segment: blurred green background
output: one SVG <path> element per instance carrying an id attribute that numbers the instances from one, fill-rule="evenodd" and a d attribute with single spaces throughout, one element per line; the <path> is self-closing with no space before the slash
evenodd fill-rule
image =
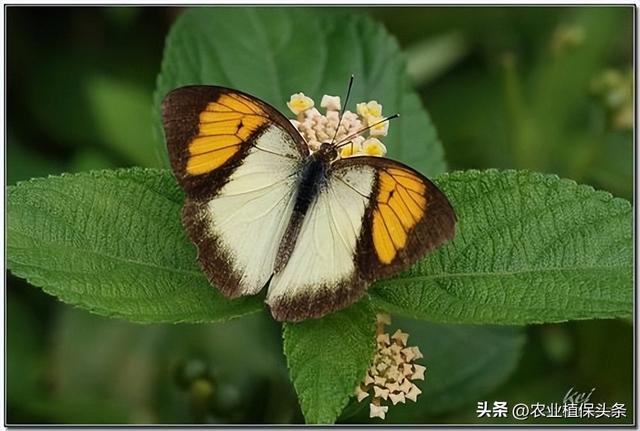
<path id="1" fill-rule="evenodd" d="M 377 19 L 396 37 L 408 56 L 408 69 L 443 142 L 450 169 L 516 168 L 555 173 L 632 200 L 633 186 L 633 91 L 632 84 L 633 12 L 632 7 L 586 8 L 465 7 L 449 8 L 387 8 L 357 9 Z M 302 418 L 281 351 L 280 327 L 267 316 L 258 315 L 219 325 L 139 325 L 98 317 L 62 304 L 9 274 L 7 284 L 7 423 L 300 423 Z M 7 184 L 37 176 L 134 165 L 159 166 L 160 157 L 152 151 L 151 104 L 165 37 L 180 8 L 69 8 L 7 8 Z M 627 403 L 627 423 L 632 422 L 633 370 L 633 335 L 631 322 L 613 320 L 530 326 L 518 366 L 509 379 L 477 399 L 434 414 L 422 408 L 407 409 L 397 420 L 424 423 L 488 423 L 476 417 L 476 401 L 542 402 L 561 399 L 570 387 L 595 390 L 596 401 Z M 421 337 L 419 324 L 406 322 L 416 339 Z M 349 422 L 367 419 L 363 412 L 342 420 Z"/>

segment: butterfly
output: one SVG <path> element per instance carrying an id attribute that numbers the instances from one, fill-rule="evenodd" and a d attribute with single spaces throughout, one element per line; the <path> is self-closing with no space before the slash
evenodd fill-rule
<path id="1" fill-rule="evenodd" d="M 188 235 L 197 248 L 199 263 L 210 282 L 229 298 L 258 294 L 266 287 L 266 301 L 276 321 L 296 321 L 320 317 L 348 306 L 361 298 L 373 281 L 407 269 L 419 259 L 454 236 L 457 218 L 447 198 L 431 181 L 409 166 L 386 158 L 366 156 L 339 158 L 336 143 L 325 142 L 313 153 L 294 125 L 278 110 L 254 96 L 224 86 L 183 86 L 171 91 L 162 102 L 162 116 L 169 157 L 174 174 L 186 196 L 182 213 L 182 221 Z"/>

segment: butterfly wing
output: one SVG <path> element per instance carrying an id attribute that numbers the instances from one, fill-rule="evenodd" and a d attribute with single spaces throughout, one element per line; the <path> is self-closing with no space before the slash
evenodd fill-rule
<path id="1" fill-rule="evenodd" d="M 169 93 L 163 102 L 163 121 L 171 164 L 176 178 L 186 193 L 183 215 L 183 222 L 189 236 L 198 248 L 198 260 L 209 280 L 228 297 L 255 294 L 265 286 L 272 274 L 279 245 L 293 211 L 297 175 L 302 162 L 309 154 L 303 139 L 287 119 L 274 108 L 254 97 L 234 90 L 210 86 L 190 86 L 177 89 Z"/>
<path id="2" fill-rule="evenodd" d="M 311 317 L 318 317 L 352 304 L 362 296 L 371 281 L 394 274 L 409 267 L 427 253 L 454 236 L 456 217 L 447 199 L 432 182 L 411 168 L 392 160 L 373 157 L 354 157 L 335 162 L 329 172 L 327 180 L 310 206 L 287 264 L 271 281 L 267 297 L 273 316 L 279 320 L 300 320 Z"/>
<path id="3" fill-rule="evenodd" d="M 376 173 L 376 182 L 368 206 L 362 233 L 359 239 L 356 255 L 358 270 L 362 277 L 370 282 L 381 277 L 386 277 L 409 268 L 421 258 L 454 236 L 457 219 L 453 208 L 445 195 L 431 181 L 415 170 L 401 163 L 389 159 L 373 157 L 355 157 L 338 162 L 344 167 L 363 165 L 374 166 Z"/>

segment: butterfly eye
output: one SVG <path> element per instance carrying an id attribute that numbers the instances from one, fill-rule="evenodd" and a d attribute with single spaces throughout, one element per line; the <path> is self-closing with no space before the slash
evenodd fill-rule
<path id="1" fill-rule="evenodd" d="M 337 160 L 338 158 L 338 153 L 336 149 L 335 148 L 331 148 L 330 151 L 329 156 L 330 154 L 330 160 L 333 161 Z"/>
<path id="2" fill-rule="evenodd" d="M 326 150 L 327 158 L 332 162 L 338 159 L 339 157 L 338 152 L 335 147 L 330 144 L 326 143 Z"/>

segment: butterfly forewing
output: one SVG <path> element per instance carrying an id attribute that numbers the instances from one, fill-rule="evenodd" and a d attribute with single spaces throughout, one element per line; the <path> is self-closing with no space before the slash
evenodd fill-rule
<path id="1" fill-rule="evenodd" d="M 275 150 L 281 155 L 300 159 L 308 155 L 308 150 L 303 139 L 287 119 L 271 106 L 247 94 L 222 87 L 208 86 L 187 86 L 171 91 L 165 98 L 162 105 L 164 127 L 171 164 L 178 181 L 187 192 L 196 193 L 200 192 L 209 193 L 214 189 L 221 186 L 229 176 L 244 160 L 248 152 L 256 143 L 257 138 L 268 128 L 278 128 L 287 141 L 281 148 Z"/>
<path id="2" fill-rule="evenodd" d="M 183 211 L 183 222 L 190 238 L 198 247 L 198 259 L 209 280 L 227 296 L 232 297 L 257 293 L 264 287 L 273 273 L 278 247 L 292 213 L 296 191 L 295 186 L 300 164 L 306 155 L 304 143 L 288 120 L 268 105 L 250 96 L 219 87 L 195 86 L 175 90 L 168 95 L 163 104 L 163 116 L 170 158 L 175 175 L 187 194 Z"/>

